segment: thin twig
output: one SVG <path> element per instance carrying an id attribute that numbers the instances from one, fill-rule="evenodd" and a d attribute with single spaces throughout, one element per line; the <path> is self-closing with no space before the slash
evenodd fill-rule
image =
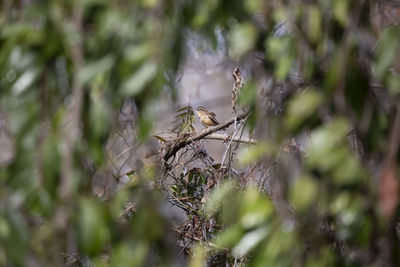
<path id="1" fill-rule="evenodd" d="M 231 141 L 241 143 L 253 144 L 257 144 L 258 142 L 258 141 L 252 138 L 244 138 L 234 137 L 230 138 L 222 134 L 212 133 L 214 134 L 212 134 L 208 136 L 204 137 L 204 139 L 217 140 L 222 140 L 224 141 L 228 139 Z"/>

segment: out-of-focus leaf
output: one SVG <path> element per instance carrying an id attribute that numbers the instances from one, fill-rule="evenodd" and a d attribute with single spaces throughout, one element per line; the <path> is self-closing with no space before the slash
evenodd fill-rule
<path id="1" fill-rule="evenodd" d="M 103 204 L 98 200 L 90 198 L 83 198 L 80 202 L 80 208 L 78 221 L 79 233 L 79 242 L 82 249 L 86 254 L 92 255 L 99 252 L 103 249 L 105 245 L 110 239 L 110 230 L 107 224 L 108 219 Z"/>
<path id="2" fill-rule="evenodd" d="M 338 22 L 342 24 L 342 26 L 346 26 L 348 22 L 349 17 L 348 13 L 349 1 L 343 0 L 339 0 L 337 1 L 333 1 L 333 11 L 335 18 Z"/>
<path id="3" fill-rule="evenodd" d="M 192 25 L 196 28 L 200 28 L 209 21 L 210 17 L 210 16 L 218 6 L 218 2 L 214 1 L 202 1 L 197 3 L 195 6 L 195 11 L 194 15 L 192 19 Z"/>
<path id="4" fill-rule="evenodd" d="M 310 255 L 307 259 L 307 261 L 306 266 L 311 267 L 330 266 L 335 266 L 335 256 L 331 248 L 322 248 L 318 253 L 317 255 Z"/>
<path id="5" fill-rule="evenodd" d="M 43 185 L 45 189 L 52 198 L 57 197 L 58 183 L 61 160 L 59 148 L 59 137 L 52 134 L 50 134 L 43 145 L 42 157 L 43 167 L 42 165 L 43 173 Z"/>
<path id="6" fill-rule="evenodd" d="M 149 116 L 151 115 L 143 114 L 139 118 L 138 124 L 139 126 L 138 137 L 141 141 L 142 140 L 148 137 L 153 126 L 153 119 Z"/>
<path id="7" fill-rule="evenodd" d="M 81 4 L 90 7 L 88 6 L 94 5 L 106 3 L 106 0 L 80 0 L 79 3 Z"/>
<path id="8" fill-rule="evenodd" d="M 346 141 L 346 137 L 349 131 L 348 124 L 344 119 L 336 119 L 329 123 L 329 125 L 322 127 L 314 132 L 311 137 L 311 143 L 309 151 L 309 156 L 307 159 L 308 166 L 312 168 L 317 168 L 325 172 L 331 172 L 334 176 L 334 182 L 341 184 L 351 184 L 361 180 L 365 175 L 357 158 L 351 153 L 349 148 L 345 142 Z"/>
<path id="9" fill-rule="evenodd" d="M 260 143 L 252 146 L 242 147 L 238 152 L 238 156 L 239 164 L 242 166 L 247 166 L 247 165 L 260 159 L 265 155 L 273 153 L 276 149 L 273 144 L 267 143 Z"/>
<path id="10" fill-rule="evenodd" d="M 261 0 L 246 0 L 248 1 L 244 1 L 244 6 L 248 12 L 254 13 L 257 12 L 262 9 L 264 4 L 266 4 Z"/>
<path id="11" fill-rule="evenodd" d="M 395 56 L 398 51 L 400 42 L 399 38 L 400 34 L 400 27 L 391 27 L 384 31 L 380 38 L 376 49 L 375 66 L 375 70 L 378 77 L 383 77 L 385 73 L 389 68 L 392 64 L 394 59 L 396 58 Z"/>
<path id="12" fill-rule="evenodd" d="M 394 97 L 400 94 L 400 75 L 392 73 L 388 78 L 388 84 L 389 94 L 393 97 Z"/>
<path id="13" fill-rule="evenodd" d="M 309 37 L 311 41 L 315 42 L 320 38 L 321 32 L 321 19 L 322 21 L 320 8 L 316 6 L 313 5 L 309 7 L 308 12 L 309 17 L 308 20 L 308 30 L 307 32 Z"/>
<path id="14" fill-rule="evenodd" d="M 235 191 L 236 190 L 235 183 L 231 182 L 225 182 L 218 190 L 214 190 L 211 195 L 205 207 L 205 212 L 210 216 L 214 214 L 221 206 L 224 202 L 225 202 L 230 198 L 227 196 L 231 196 Z"/>
<path id="15" fill-rule="evenodd" d="M 241 217 L 240 221 L 242 226 L 246 229 L 253 228 L 261 224 L 266 221 L 273 211 L 273 207 L 271 202 L 259 193 L 257 188 L 253 187 L 249 187 L 245 192 L 242 200 L 241 213 Z"/>
<path id="16" fill-rule="evenodd" d="M 3 244 L 7 244 L 7 246 L 3 246 L 7 254 L 10 258 L 11 262 L 13 262 L 18 266 L 25 266 L 25 255 L 29 240 L 29 234 L 27 226 L 22 216 L 19 211 L 8 207 L 6 211 L 5 217 L 10 231 L 7 235 L 5 240 L 1 240 Z"/>
<path id="17" fill-rule="evenodd" d="M 294 43 L 294 38 L 289 35 L 284 35 L 280 37 L 271 37 L 266 40 L 266 51 L 269 58 L 274 61 L 276 65 L 275 72 L 275 76 L 277 80 L 281 80 L 285 78 L 288 74 L 292 65 L 295 56 Z"/>
<path id="18" fill-rule="evenodd" d="M 83 67 L 81 71 L 78 74 L 78 80 L 83 84 L 84 84 L 90 81 L 98 75 L 100 75 L 106 72 L 111 69 L 114 63 L 112 56 L 105 56 L 105 57 L 101 59 L 94 62 L 89 63 Z"/>
<path id="19" fill-rule="evenodd" d="M 22 71 L 22 70 L 26 69 L 33 64 L 35 58 L 33 53 L 28 52 L 23 50 L 20 46 L 15 46 L 12 50 L 12 51 L 9 57 L 9 64 L 18 71 Z"/>
<path id="20" fill-rule="evenodd" d="M 220 246 L 221 247 L 231 247 L 239 241 L 242 236 L 244 232 L 244 230 L 237 224 L 231 225 L 233 226 L 228 227 L 223 231 L 219 233 L 215 241 L 216 245 Z"/>
<path id="21" fill-rule="evenodd" d="M 154 51 L 153 52 L 154 48 L 150 42 L 143 42 L 143 43 L 133 46 L 130 47 L 125 50 L 125 59 L 135 64 L 138 63 L 145 61 Z"/>
<path id="22" fill-rule="evenodd" d="M 99 166 L 103 163 L 104 157 L 104 150 L 103 150 L 111 125 L 111 118 L 110 120 L 111 109 L 108 103 L 104 98 L 103 92 L 98 88 L 94 84 L 92 87 L 92 91 L 90 95 L 91 102 L 90 103 L 89 116 L 89 120 L 87 124 L 88 128 L 89 144 L 91 155 L 97 165 Z"/>
<path id="23" fill-rule="evenodd" d="M 257 33 L 255 27 L 250 23 L 243 23 L 239 25 L 238 24 L 237 28 L 233 29 L 230 33 L 228 37 L 231 45 L 231 57 L 237 60 L 238 59 L 253 48 L 255 44 L 257 36 Z"/>
<path id="24" fill-rule="evenodd" d="M 312 138 L 310 148 L 310 156 L 309 160 L 310 164 L 315 162 L 319 162 L 333 149 L 337 147 L 340 142 L 344 142 L 345 138 L 349 131 L 349 125 L 346 120 L 342 119 L 336 119 L 324 127 L 321 127 L 312 134 Z"/>
<path id="25" fill-rule="evenodd" d="M 148 8 L 152 8 L 156 6 L 158 3 L 159 5 L 159 0 L 141 0 L 141 1 L 143 5 L 144 6 Z"/>
<path id="26" fill-rule="evenodd" d="M 203 246 L 199 245 L 196 245 L 193 250 L 191 260 L 189 266 L 190 267 L 202 267 L 206 265 L 206 258 L 207 254 L 206 250 Z"/>
<path id="27" fill-rule="evenodd" d="M 322 104 L 323 98 L 321 94 L 315 90 L 308 89 L 292 98 L 288 104 L 288 112 L 286 121 L 287 121 L 289 128 L 294 130 L 298 128 L 305 120 L 316 112 L 317 108 Z"/>
<path id="28" fill-rule="evenodd" d="M 7 239 L 10 236 L 11 232 L 10 227 L 6 219 L 2 217 L 0 217 L 0 239 L 3 240 Z"/>
<path id="29" fill-rule="evenodd" d="M 245 234 L 239 242 L 233 249 L 233 253 L 236 257 L 240 257 L 244 256 L 251 250 L 261 242 L 268 234 L 270 230 L 266 227 L 260 227 L 258 228 Z"/>
<path id="30" fill-rule="evenodd" d="M 118 245 L 113 249 L 111 257 L 111 266 L 120 267 L 129 266 L 136 267 L 143 266 L 143 262 L 147 255 L 149 250 L 149 246 L 142 242 L 137 242 L 133 244 L 126 242 Z"/>
<path id="31" fill-rule="evenodd" d="M 341 212 L 342 211 L 347 209 L 351 201 L 351 196 L 349 192 L 344 192 L 337 194 L 333 201 L 330 204 L 330 210 L 334 213 L 332 214 L 337 214 Z"/>
<path id="32" fill-rule="evenodd" d="M 20 94 L 21 93 L 31 86 L 36 80 L 38 76 L 39 72 L 37 69 L 29 69 L 23 73 L 15 82 L 11 89 L 14 93 L 16 95 Z"/>
<path id="33" fill-rule="evenodd" d="M 306 211 L 310 206 L 313 202 L 317 196 L 318 190 L 318 186 L 314 180 L 310 177 L 302 176 L 297 179 L 294 184 L 290 189 L 290 200 L 292 204 L 293 204 L 297 211 L 302 212 Z"/>
<path id="34" fill-rule="evenodd" d="M 155 76 L 157 72 L 158 67 L 156 63 L 151 61 L 145 63 L 123 84 L 121 89 L 121 93 L 126 96 L 133 96 L 139 94 L 144 88 Z"/>
<path id="35" fill-rule="evenodd" d="M 254 82 L 249 81 L 251 82 L 246 83 L 244 87 L 240 89 L 239 100 L 239 104 L 243 106 L 249 106 L 253 105 L 256 99 L 257 95 L 256 91 L 256 87 L 254 83 Z"/>
<path id="36" fill-rule="evenodd" d="M 267 262 L 275 266 L 292 266 L 293 260 L 298 252 L 299 251 L 295 251 L 300 247 L 292 232 L 283 232 L 279 229 L 272 229 L 270 233 L 266 247 L 261 254 L 259 253 L 260 258 L 258 260 L 260 267 L 263 263 Z"/>

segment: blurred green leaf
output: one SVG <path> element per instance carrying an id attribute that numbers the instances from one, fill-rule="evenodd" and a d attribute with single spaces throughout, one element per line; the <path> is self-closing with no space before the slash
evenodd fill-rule
<path id="1" fill-rule="evenodd" d="M 323 98 L 321 94 L 317 91 L 312 89 L 306 89 L 306 90 L 298 94 L 291 98 L 288 104 L 288 111 L 287 115 L 286 120 L 290 129 L 295 130 L 301 125 L 302 125 L 305 120 L 314 114 L 315 114 L 318 108 L 323 102 Z"/>
<path id="2" fill-rule="evenodd" d="M 272 203 L 267 199 L 259 193 L 258 189 L 254 187 L 249 187 L 251 188 L 246 189 L 241 202 L 242 203 L 241 212 L 241 217 L 240 221 L 242 226 L 246 229 L 253 228 L 265 222 L 272 213 L 273 209 Z"/>
<path id="3" fill-rule="evenodd" d="M 10 261 L 14 263 L 18 266 L 24 266 L 26 263 L 26 258 L 25 258 L 28 247 L 29 238 L 30 234 L 25 221 L 24 220 L 21 213 L 17 210 L 8 206 L 3 215 L 7 222 L 10 231 L 6 235 L 4 239 L 0 239 L 1 244 L 2 243 L 5 250 Z"/>
<path id="4" fill-rule="evenodd" d="M 245 84 L 243 88 L 241 88 L 239 95 L 239 104 L 243 106 L 251 106 L 255 103 L 257 95 L 256 90 L 256 86 L 253 82 L 249 81 L 249 82 Z"/>
<path id="5" fill-rule="evenodd" d="M 315 255 L 310 255 L 307 260 L 306 266 L 310 267 L 329 266 L 336 266 L 335 261 L 335 255 L 332 250 L 333 249 L 327 248 L 323 248 Z"/>
<path id="6" fill-rule="evenodd" d="M 262 0 L 248 0 L 244 2 L 244 5 L 247 11 L 251 13 L 255 13 L 261 10 L 265 4 Z"/>
<path id="7" fill-rule="evenodd" d="M 383 77 L 385 73 L 389 68 L 392 64 L 397 52 L 399 51 L 399 45 L 400 27 L 390 27 L 382 33 L 379 39 L 376 50 L 375 63 L 375 67 L 376 73 L 378 77 Z"/>
<path id="8" fill-rule="evenodd" d="M 346 26 L 348 22 L 349 16 L 348 12 L 349 4 L 351 2 L 344 0 L 336 0 L 338 1 L 333 1 L 333 11 L 335 18 L 338 22 L 342 24 L 342 26 Z"/>
<path id="9" fill-rule="evenodd" d="M 80 200 L 80 205 L 78 222 L 79 232 L 79 242 L 82 249 L 86 254 L 92 255 L 99 252 L 104 249 L 106 244 L 111 238 L 110 230 L 107 224 L 108 218 L 103 205 L 100 201 L 92 198 L 84 198 Z"/>
<path id="10" fill-rule="evenodd" d="M 111 266 L 116 267 L 123 267 L 127 266 L 132 267 L 136 267 L 143 266 L 143 263 L 147 255 L 149 250 L 149 246 L 142 242 L 137 243 L 133 244 L 132 243 L 124 242 L 124 243 L 117 245 L 112 254 L 111 259 Z"/>
<path id="11" fill-rule="evenodd" d="M 193 250 L 193 251 L 189 267 L 202 267 L 206 265 L 206 258 L 207 254 L 206 250 L 203 246 L 199 245 L 196 245 Z"/>
<path id="12" fill-rule="evenodd" d="M 244 256 L 251 250 L 255 247 L 268 235 L 269 231 L 269 229 L 265 227 L 260 227 L 256 229 L 243 235 L 242 239 L 239 242 L 233 249 L 233 253 L 236 257 L 240 257 Z"/>
<path id="13" fill-rule="evenodd" d="M 266 41 L 266 51 L 268 58 L 275 62 L 276 66 L 275 71 L 275 78 L 278 80 L 282 80 L 287 77 L 291 67 L 296 54 L 294 47 L 294 38 L 289 35 L 285 35 L 280 37 L 269 37 Z"/>
<path id="14" fill-rule="evenodd" d="M 393 73 L 391 73 L 388 77 L 388 81 L 387 81 L 389 89 L 389 94 L 393 97 L 395 97 L 400 94 L 400 75 Z"/>
<path id="15" fill-rule="evenodd" d="M 257 144 L 252 146 L 248 146 L 240 148 L 238 152 L 238 160 L 240 165 L 242 166 L 246 166 L 253 162 L 257 162 L 259 160 L 265 155 L 267 155 L 273 153 L 276 149 L 274 145 L 269 143 L 259 143 Z"/>
<path id="16" fill-rule="evenodd" d="M 241 238 L 244 233 L 244 230 L 238 224 L 234 224 L 234 225 L 228 227 L 218 234 L 215 241 L 216 245 L 220 246 L 221 247 L 233 247 Z"/>
<path id="17" fill-rule="evenodd" d="M 143 64 L 122 86 L 121 91 L 123 95 L 128 96 L 134 96 L 140 93 L 144 88 L 155 76 L 157 72 L 158 67 L 156 63 L 151 61 L 150 61 Z"/>
<path id="18" fill-rule="evenodd" d="M 347 135 L 349 132 L 348 123 L 343 119 L 337 118 L 324 127 L 322 127 L 314 132 L 311 137 L 311 141 L 307 163 L 312 168 L 318 168 L 322 171 L 326 172 L 331 171 L 334 177 L 334 182 L 341 184 L 351 184 L 355 182 L 359 182 L 365 176 L 358 159 L 353 155 L 352 155 L 348 146 L 345 142 Z"/>
<path id="19" fill-rule="evenodd" d="M 301 212 L 305 212 L 311 205 L 317 197 L 318 191 L 318 186 L 315 181 L 311 178 L 306 176 L 302 176 L 297 178 L 290 190 L 290 200 L 293 205 L 297 211 Z"/>
<path id="20" fill-rule="evenodd" d="M 114 59 L 110 56 L 108 55 L 101 59 L 97 60 L 97 61 L 86 64 L 78 74 L 78 79 L 80 83 L 85 84 L 93 79 L 98 75 L 100 75 L 110 70 L 112 67 L 114 63 Z"/>
<path id="21" fill-rule="evenodd" d="M 313 5 L 309 7 L 308 12 L 308 30 L 307 32 L 309 37 L 311 41 L 315 42 L 320 39 L 321 31 L 321 21 L 322 21 L 320 9 L 316 6 Z"/>
<path id="22" fill-rule="evenodd" d="M 38 76 L 39 72 L 37 69 L 28 69 L 17 79 L 11 89 L 14 93 L 15 95 L 19 95 L 20 94 L 30 87 L 36 80 Z"/>
<path id="23" fill-rule="evenodd" d="M 209 200 L 206 204 L 205 209 L 206 214 L 209 216 L 213 215 L 221 206 L 224 202 L 225 202 L 230 198 L 227 196 L 231 196 L 235 191 L 236 187 L 235 183 L 231 182 L 226 182 L 217 190 L 213 190 L 212 194 L 210 196 Z"/>
<path id="24" fill-rule="evenodd" d="M 52 134 L 50 134 L 43 145 L 42 160 L 43 164 L 42 169 L 43 167 L 43 185 L 45 189 L 49 194 L 52 198 L 56 198 L 57 196 L 59 174 L 61 165 L 61 158 L 59 148 L 59 137 Z"/>
<path id="25" fill-rule="evenodd" d="M 231 46 L 231 55 L 233 59 L 237 60 L 252 49 L 254 47 L 257 37 L 257 33 L 255 27 L 250 23 L 246 22 L 239 25 L 230 32 L 228 38 L 230 42 Z"/>

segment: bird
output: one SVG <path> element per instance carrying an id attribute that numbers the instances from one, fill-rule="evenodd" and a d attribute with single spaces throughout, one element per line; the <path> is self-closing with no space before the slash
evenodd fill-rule
<path id="1" fill-rule="evenodd" d="M 209 112 L 205 107 L 201 106 L 199 106 L 196 110 L 196 112 L 199 118 L 201 123 L 207 128 L 209 127 L 218 125 L 219 123 L 215 117 L 216 117 L 216 114 L 212 112 Z"/>

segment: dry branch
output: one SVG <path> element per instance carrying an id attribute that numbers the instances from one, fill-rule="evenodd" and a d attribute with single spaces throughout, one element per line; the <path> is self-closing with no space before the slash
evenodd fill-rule
<path id="1" fill-rule="evenodd" d="M 228 139 L 228 140 L 232 140 L 233 142 L 246 143 L 250 144 L 254 144 L 258 143 L 258 141 L 252 138 L 238 137 L 227 137 L 226 135 L 214 133 L 204 137 L 204 139 L 217 140 L 222 140 L 224 141 Z"/>
<path id="2" fill-rule="evenodd" d="M 237 121 L 245 118 L 249 115 L 249 111 L 243 113 L 238 115 L 237 117 L 220 124 L 212 127 L 210 127 L 199 133 L 193 136 L 184 137 L 176 140 L 172 141 L 166 145 L 166 151 L 163 158 L 166 163 L 172 156 L 173 156 L 181 149 L 188 145 L 197 140 L 204 139 L 211 134 L 228 127 Z"/>

